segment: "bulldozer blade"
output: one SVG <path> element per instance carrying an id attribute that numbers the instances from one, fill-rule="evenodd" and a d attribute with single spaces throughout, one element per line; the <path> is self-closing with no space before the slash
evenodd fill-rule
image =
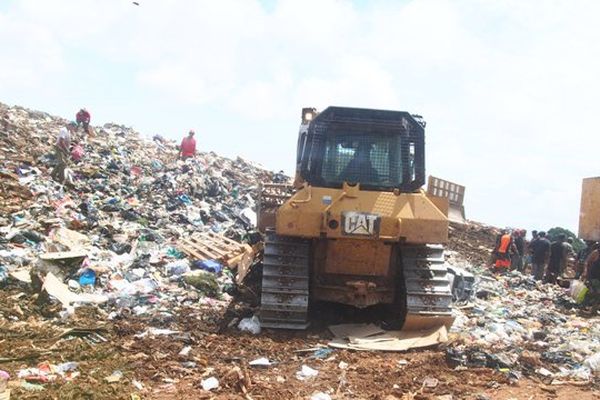
<path id="1" fill-rule="evenodd" d="M 436 177 L 430 176 L 428 182 L 428 186 L 427 191 L 428 195 L 448 200 L 447 217 L 449 221 L 462 224 L 466 223 L 465 209 L 464 206 L 465 186 L 441 179 Z"/>

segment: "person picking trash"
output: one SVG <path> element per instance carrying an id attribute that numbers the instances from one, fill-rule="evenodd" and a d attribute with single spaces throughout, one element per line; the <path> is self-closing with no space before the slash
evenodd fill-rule
<path id="1" fill-rule="evenodd" d="M 67 126 L 60 129 L 54 148 L 55 152 L 56 164 L 51 173 L 51 177 L 57 182 L 64 183 L 65 179 L 65 170 L 69 161 L 70 155 L 71 135 L 77 130 L 77 123 L 71 121 Z"/>

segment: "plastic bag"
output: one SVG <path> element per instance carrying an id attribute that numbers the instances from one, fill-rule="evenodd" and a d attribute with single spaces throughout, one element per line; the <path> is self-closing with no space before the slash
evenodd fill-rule
<path id="1" fill-rule="evenodd" d="M 96 279 L 96 273 L 91 269 L 85 269 L 79 278 L 79 285 L 83 286 L 88 285 L 95 285 Z"/>
<path id="2" fill-rule="evenodd" d="M 589 289 L 587 287 L 582 281 L 577 280 L 573 280 L 571 283 L 570 288 L 570 294 L 573 300 L 578 304 L 584 303 L 583 302 L 587 294 Z"/>
<path id="3" fill-rule="evenodd" d="M 253 318 L 245 318 L 240 321 L 238 325 L 238 328 L 242 331 L 246 331 L 251 333 L 255 335 L 259 334 L 261 332 L 261 328 L 259 319 L 255 316 L 251 317 Z"/>
<path id="4" fill-rule="evenodd" d="M 214 273 L 218 275 L 220 274 L 223 268 L 221 264 L 215 260 L 200 260 L 202 261 L 197 261 L 193 263 L 193 267 L 199 269 Z"/>
<path id="5" fill-rule="evenodd" d="M 600 352 L 598 352 L 593 355 L 585 360 L 583 364 L 591 370 L 595 372 L 600 372 Z"/>
<path id="6" fill-rule="evenodd" d="M 71 151 L 71 156 L 74 161 L 79 161 L 83 157 L 84 151 L 83 147 L 79 144 L 76 144 Z"/>

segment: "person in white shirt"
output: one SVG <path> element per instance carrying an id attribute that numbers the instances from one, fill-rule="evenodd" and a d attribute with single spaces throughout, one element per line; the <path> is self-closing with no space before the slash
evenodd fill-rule
<path id="1" fill-rule="evenodd" d="M 51 176 L 56 182 L 64 183 L 65 177 L 65 169 L 69 160 L 71 139 L 71 134 L 75 132 L 77 125 L 75 122 L 70 122 L 67 126 L 60 129 L 55 146 L 55 154 L 57 165 L 52 169 Z"/>

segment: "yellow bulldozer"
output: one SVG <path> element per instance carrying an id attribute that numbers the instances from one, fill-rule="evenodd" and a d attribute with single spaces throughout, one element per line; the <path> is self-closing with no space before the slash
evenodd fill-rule
<path id="1" fill-rule="evenodd" d="M 452 324 L 452 296 L 448 272 L 444 262 L 444 245 L 448 238 L 448 200 L 427 194 L 422 188 L 425 182 L 425 155 L 424 120 L 407 112 L 341 107 L 329 107 L 319 113 L 313 108 L 303 108 L 297 146 L 296 174 L 293 186 L 282 183 L 263 185 L 259 202 L 259 226 L 266 234 L 263 262 L 260 318 L 263 328 L 304 329 L 309 325 L 309 308 L 322 301 L 340 303 L 360 308 L 386 303 L 405 331 Z"/>

